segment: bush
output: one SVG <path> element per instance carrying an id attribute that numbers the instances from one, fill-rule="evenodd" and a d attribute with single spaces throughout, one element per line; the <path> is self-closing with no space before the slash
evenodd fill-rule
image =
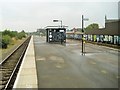
<path id="1" fill-rule="evenodd" d="M 2 44 L 2 48 L 6 49 L 8 47 L 8 43 L 7 45 L 3 40 Z"/>
<path id="2" fill-rule="evenodd" d="M 2 32 L 0 32 L 0 48 L 2 48 Z"/>
<path id="3" fill-rule="evenodd" d="M 6 30 L 2 32 L 3 37 L 5 35 L 9 35 L 11 38 L 16 36 L 18 33 L 19 32 L 15 31 Z"/>
<path id="4" fill-rule="evenodd" d="M 20 39 L 27 37 L 26 36 L 25 32 L 23 31 L 19 33 L 18 32 L 17 38 Z"/>
<path id="5" fill-rule="evenodd" d="M 4 35 L 2 38 L 2 48 L 6 48 L 5 49 L 8 47 L 8 43 L 9 45 L 11 41 L 11 37 L 7 35 Z"/>
<path id="6" fill-rule="evenodd" d="M 21 39 L 26 37 L 26 34 L 23 29 L 20 33 L 19 31 L 19 33 L 16 31 L 4 30 L 6 31 L 0 32 L 0 35 L 2 35 L 2 37 L 0 41 L 0 47 L 5 48 L 9 47 L 8 46 L 8 44 L 12 44 L 11 41 L 15 41 L 11 39 Z"/>

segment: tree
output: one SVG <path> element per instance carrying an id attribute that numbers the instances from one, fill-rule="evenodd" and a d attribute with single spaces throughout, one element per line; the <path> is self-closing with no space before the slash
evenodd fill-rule
<path id="1" fill-rule="evenodd" d="M 17 31 L 12 31 L 5 29 L 7 30 L 5 30 L 2 32 L 0 32 L 0 35 L 2 35 L 2 39 L 0 36 L 0 47 L 5 48 L 7 48 L 8 44 L 11 44 L 11 41 L 12 43 L 14 39 L 21 39 L 26 37 L 26 34 L 24 30 L 22 30 L 22 31 L 18 33 Z"/>
<path id="2" fill-rule="evenodd" d="M 13 37 L 17 37 L 15 36 L 19 33 L 16 31 L 11 31 L 11 32 L 10 36 Z"/>
<path id="3" fill-rule="evenodd" d="M 11 38 L 16 36 L 18 32 L 16 31 L 14 31 L 6 30 L 2 32 L 3 37 L 5 35 L 9 35 Z"/>
<path id="4" fill-rule="evenodd" d="M 0 48 L 2 48 L 2 32 L 0 32 Z"/>
<path id="5" fill-rule="evenodd" d="M 26 36 L 26 34 L 23 29 L 22 31 L 18 33 L 17 38 L 20 39 L 27 37 Z"/>
<path id="6" fill-rule="evenodd" d="M 99 25 L 96 23 L 94 23 L 89 25 L 84 29 L 87 30 L 99 29 Z"/>
<path id="7" fill-rule="evenodd" d="M 7 29 L 1 33 L 3 34 L 1 35 L 9 35 L 10 37 L 10 32 L 11 34 L 10 30 L 7 30 Z"/>
<path id="8" fill-rule="evenodd" d="M 2 38 L 2 48 L 6 48 L 5 49 L 8 47 L 8 43 L 9 45 L 11 41 L 11 37 L 7 35 L 4 35 Z"/>

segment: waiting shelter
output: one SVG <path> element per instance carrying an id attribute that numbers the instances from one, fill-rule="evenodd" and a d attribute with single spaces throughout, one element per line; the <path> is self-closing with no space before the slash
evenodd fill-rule
<path id="1" fill-rule="evenodd" d="M 57 27 L 54 26 L 47 26 L 46 31 L 46 42 L 51 43 L 59 43 L 63 44 L 61 43 L 66 43 L 66 28 L 60 27 L 55 26 Z"/>

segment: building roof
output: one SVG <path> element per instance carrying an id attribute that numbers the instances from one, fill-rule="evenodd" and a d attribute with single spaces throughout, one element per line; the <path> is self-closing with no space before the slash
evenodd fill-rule
<path id="1" fill-rule="evenodd" d="M 75 32 L 71 31 L 67 31 L 66 34 L 84 34 L 81 32 L 77 31 Z"/>
<path id="2" fill-rule="evenodd" d="M 109 19 L 105 20 L 105 23 L 116 22 L 118 22 L 120 19 Z"/>
<path id="3" fill-rule="evenodd" d="M 47 31 L 54 30 L 62 30 L 66 31 L 66 28 L 62 27 L 49 26 L 48 28 L 47 26 L 45 30 L 49 30 Z"/>
<path id="4" fill-rule="evenodd" d="M 67 28 L 69 26 L 61 26 L 63 27 L 59 26 L 46 26 L 45 29 L 52 29 L 63 28 Z"/>
<path id="5" fill-rule="evenodd" d="M 96 34 L 103 35 L 120 35 L 119 30 L 120 32 L 120 20 L 107 20 L 105 23 L 105 28 L 92 30 L 87 30 L 86 29 L 85 34 L 95 34 L 98 35 Z"/>

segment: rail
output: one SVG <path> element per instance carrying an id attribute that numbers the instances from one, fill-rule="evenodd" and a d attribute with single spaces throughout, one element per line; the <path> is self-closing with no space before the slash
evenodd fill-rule
<path id="1" fill-rule="evenodd" d="M 12 87 L 16 78 L 17 74 L 18 71 L 23 57 L 29 42 L 31 37 L 29 37 L 21 44 L 12 52 L 0 63 L 0 72 L 2 75 L 2 77 L 0 81 L 1 82 L 0 85 L 0 89 L 5 90 L 9 88 L 13 88 Z"/>

